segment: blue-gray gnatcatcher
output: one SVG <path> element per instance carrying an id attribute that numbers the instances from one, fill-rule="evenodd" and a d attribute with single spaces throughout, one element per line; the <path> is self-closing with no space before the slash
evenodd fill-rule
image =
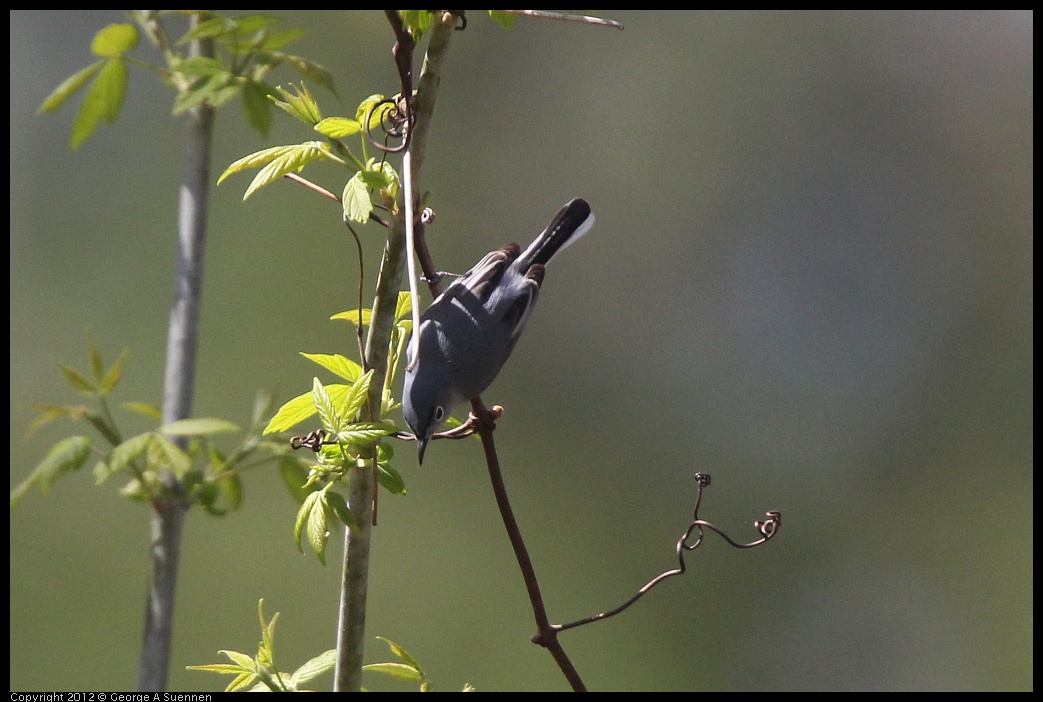
<path id="1" fill-rule="evenodd" d="M 546 265 L 557 253 L 587 232 L 595 220 L 589 205 L 577 197 L 562 207 L 544 231 L 523 252 L 515 242 L 488 254 L 436 298 L 420 319 L 417 363 L 410 362 L 406 372 L 402 404 L 405 419 L 417 438 L 420 463 L 431 435 L 458 405 L 481 394 L 497 376 L 522 332 L 538 296 Z"/>

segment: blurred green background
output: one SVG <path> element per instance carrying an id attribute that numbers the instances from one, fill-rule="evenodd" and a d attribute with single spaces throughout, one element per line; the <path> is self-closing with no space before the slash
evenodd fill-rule
<path id="1" fill-rule="evenodd" d="M 554 263 L 525 337 L 485 399 L 508 407 L 496 433 L 508 486 L 554 621 L 573 620 L 614 606 L 675 561 L 673 547 L 692 515 L 695 470 L 714 476 L 700 514 L 745 541 L 768 508 L 784 512 L 783 532 L 764 548 L 737 552 L 714 538 L 689 557 L 689 574 L 666 582 L 621 617 L 565 634 L 563 643 L 591 690 L 844 689 L 1026 690 L 1032 688 L 1032 13 L 609 13 L 626 31 L 523 18 L 507 33 L 477 11 L 451 44 L 423 183 L 439 216 L 428 234 L 440 269 L 463 271 L 486 251 L 513 239 L 526 243 L 571 196 L 588 198 L 598 218 L 594 231 Z M 160 401 L 184 125 L 170 117 L 171 95 L 137 69 L 118 125 L 102 129 L 74 155 L 66 144 L 77 104 L 40 117 L 34 111 L 56 85 L 88 62 L 92 34 L 125 16 L 115 11 L 11 12 L 11 486 L 23 479 L 55 439 L 87 428 L 59 423 L 26 440 L 32 402 L 75 402 L 54 363 L 86 366 L 85 343 L 93 339 L 109 359 L 130 346 L 120 400 Z M 566 690 L 550 656 L 527 641 L 535 631 L 525 592 L 496 510 L 478 445 L 440 441 L 419 469 L 409 444 L 397 452 L 408 496 L 381 496 L 366 633 L 390 638 L 417 655 L 439 690 Z M 237 176 L 213 191 L 195 413 L 247 423 L 256 389 L 272 389 L 281 402 L 308 389 L 317 370 L 298 351 L 355 355 L 352 328 L 328 317 L 355 304 L 356 254 L 333 206 L 300 187 L 280 183 L 241 203 L 249 176 Z M 115 482 L 96 489 L 89 472 L 64 479 L 46 499 L 32 494 L 11 516 L 11 690 L 127 690 L 135 684 L 147 575 L 148 510 L 119 498 Z M 220 690 L 229 679 L 183 668 L 219 660 L 217 649 L 257 650 L 257 599 L 280 613 L 276 658 L 285 671 L 334 645 L 341 536 L 335 535 L 328 568 L 293 545 L 294 504 L 271 469 L 248 474 L 245 507 L 227 519 L 190 514 L 183 550 L 171 690 Z M 325 114 L 351 114 L 363 96 L 396 92 L 391 33 L 380 12 L 291 11 L 278 14 L 310 33 L 293 50 L 332 69 L 345 106 L 316 87 Z M 315 138 L 286 116 L 262 139 L 233 104 L 219 114 L 212 175 L 252 150 Z M 371 287 L 384 233 L 372 227 L 364 235 Z M 305 174 L 339 192 L 341 172 L 319 167 Z M 366 659 L 388 660 L 386 646 L 373 638 Z M 371 689 L 397 689 L 373 676 Z"/>

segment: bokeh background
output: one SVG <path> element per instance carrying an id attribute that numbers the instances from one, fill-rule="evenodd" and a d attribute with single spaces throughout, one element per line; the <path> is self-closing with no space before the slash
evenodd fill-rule
<path id="1" fill-rule="evenodd" d="M 551 266 L 539 307 L 507 368 L 484 398 L 509 408 L 497 433 L 506 479 L 554 620 L 573 620 L 614 606 L 674 562 L 673 545 L 692 517 L 695 470 L 714 476 L 700 513 L 746 541 L 766 509 L 783 511 L 783 532 L 766 547 L 739 552 L 714 539 L 689 557 L 689 574 L 666 582 L 623 616 L 564 635 L 565 646 L 591 690 L 844 689 L 1026 690 L 1032 687 L 1033 634 L 1032 425 L 1032 14 L 1028 12 L 866 13 L 610 12 L 626 31 L 524 18 L 506 32 L 476 10 L 452 42 L 423 183 L 439 216 L 429 235 L 439 268 L 462 271 L 486 251 L 511 240 L 528 241 L 566 199 L 583 195 L 597 212 L 596 228 Z M 120 399 L 159 402 L 173 270 L 176 201 L 183 131 L 154 75 L 134 69 L 124 114 L 73 154 L 66 144 L 76 105 L 38 117 L 36 107 L 60 81 L 88 63 L 92 34 L 124 16 L 114 11 L 12 11 L 11 18 L 11 486 L 18 484 L 58 437 L 88 430 L 58 423 L 27 439 L 32 403 L 75 402 L 54 363 L 86 366 L 85 343 L 92 339 L 110 359 L 130 347 Z M 434 443 L 422 470 L 405 444 L 396 457 L 410 494 L 380 499 L 367 633 L 392 638 L 419 658 L 439 690 L 566 690 L 548 654 L 527 642 L 535 627 L 475 442 Z M 247 423 L 256 389 L 270 389 L 282 401 L 308 389 L 317 371 L 298 351 L 353 354 L 352 328 L 328 317 L 354 305 L 357 256 L 333 206 L 295 185 L 278 184 L 241 203 L 250 176 L 237 176 L 213 191 L 195 413 Z M 62 480 L 49 496 L 31 495 L 10 517 L 11 690 L 127 690 L 134 686 L 147 578 L 148 511 L 85 473 Z M 282 613 L 275 645 L 281 669 L 292 669 L 334 644 L 341 536 L 333 537 L 329 568 L 298 552 L 291 538 L 295 506 L 271 468 L 249 473 L 244 509 L 226 519 L 190 514 L 183 550 L 171 690 L 220 690 L 229 679 L 183 668 L 219 660 L 217 649 L 257 650 L 256 600 Z M 363 96 L 396 91 L 391 34 L 380 12 L 275 12 L 310 33 L 293 50 L 332 69 L 344 104 L 315 87 L 326 114 L 351 114 Z M 255 149 L 314 138 L 282 115 L 267 140 L 249 129 L 234 103 L 219 114 L 213 172 Z M 384 233 L 365 232 L 370 286 Z M 339 192 L 341 172 L 319 167 L 305 174 Z M 366 659 L 388 660 L 386 646 L 373 638 Z M 373 676 L 370 689 L 403 689 Z"/>

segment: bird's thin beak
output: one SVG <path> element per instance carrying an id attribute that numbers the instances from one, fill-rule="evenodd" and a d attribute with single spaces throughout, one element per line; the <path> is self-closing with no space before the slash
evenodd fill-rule
<path id="1" fill-rule="evenodd" d="M 417 440 L 418 450 L 419 464 L 422 465 L 424 455 L 429 438 L 419 438 L 418 436 Z"/>

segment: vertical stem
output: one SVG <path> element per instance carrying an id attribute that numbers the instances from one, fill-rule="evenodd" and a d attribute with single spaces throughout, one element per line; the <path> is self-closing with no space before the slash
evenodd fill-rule
<path id="1" fill-rule="evenodd" d="M 372 504 L 374 488 L 372 472 L 356 468 L 350 472 L 348 495 L 348 503 L 355 517 L 357 526 L 346 530 L 345 539 L 345 550 L 348 556 L 344 559 L 341 584 L 340 615 L 338 625 L 337 657 L 335 670 L 334 691 L 361 691 L 362 685 L 361 679 L 364 650 L 366 607 L 368 591 L 368 576 L 371 535 Z"/>
<path id="2" fill-rule="evenodd" d="M 166 689 L 173 632 L 173 622 L 175 595 L 182 529 L 186 511 L 184 506 L 173 499 L 153 502 L 150 537 L 150 552 L 153 568 L 151 581 L 147 597 L 143 648 L 139 665 L 137 690 L 141 692 L 160 692 Z"/>
<path id="3" fill-rule="evenodd" d="M 371 471 L 356 468 L 349 473 L 348 503 L 358 525 L 345 531 L 345 554 L 342 573 L 334 691 L 360 691 L 364 650 L 366 609 L 371 532 L 372 503 L 375 487 Z M 402 282 L 404 246 L 404 233 L 401 217 L 392 221 L 378 279 L 366 352 L 366 367 L 374 370 L 368 405 L 374 414 L 379 415 L 387 366 L 387 356 L 399 288 Z"/>
<path id="4" fill-rule="evenodd" d="M 211 147 L 214 109 L 205 104 L 189 112 L 182 182 L 179 197 L 178 239 L 179 245 L 174 294 L 169 322 L 163 405 L 163 423 L 190 417 L 192 406 L 209 192 Z M 183 524 L 188 507 L 183 486 L 171 472 L 165 471 L 161 477 L 164 487 L 163 494 L 155 498 L 152 505 L 150 553 L 153 567 L 151 582 L 147 596 L 144 640 L 138 675 L 138 691 L 165 691 L 169 669 L 175 598 Z M 203 40 L 192 43 L 191 54 L 212 57 L 214 53 L 213 40 Z M 200 18 L 193 14 L 191 26 L 198 24 Z"/>
<path id="5" fill-rule="evenodd" d="M 163 421 L 168 422 L 190 417 L 193 400 L 198 328 L 201 304 L 209 194 L 210 168 L 214 112 L 211 106 L 205 104 L 189 113 L 183 177 L 179 195 L 178 256 L 173 299 L 169 323 L 163 406 Z"/>
<path id="6" fill-rule="evenodd" d="M 360 691 L 364 646 L 366 605 L 371 532 L 370 518 L 375 487 L 370 470 L 351 470 L 348 501 L 359 527 L 346 530 L 334 687 L 334 691 Z M 378 279 L 366 351 L 366 367 L 374 370 L 368 405 L 375 412 L 379 412 L 387 368 L 387 357 L 399 289 L 402 283 L 405 250 L 404 223 L 401 214 L 392 220 Z M 416 120 L 410 148 L 413 160 L 413 193 L 419 193 L 419 180 L 439 82 L 441 67 L 456 20 L 445 12 L 433 27 L 416 98 Z"/>

